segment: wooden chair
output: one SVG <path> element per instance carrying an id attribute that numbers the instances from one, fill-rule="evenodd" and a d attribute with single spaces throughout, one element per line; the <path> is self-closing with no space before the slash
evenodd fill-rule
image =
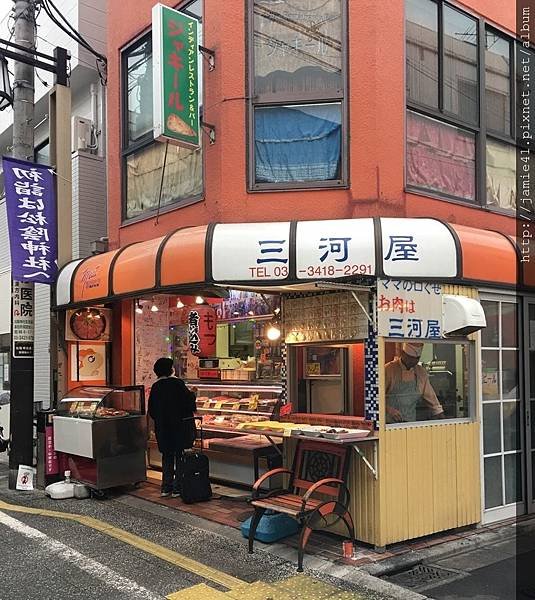
<path id="1" fill-rule="evenodd" d="M 253 553 L 254 537 L 260 520 L 266 510 L 287 514 L 298 521 L 301 527 L 298 551 L 298 572 L 302 571 L 304 551 L 312 531 L 328 528 L 343 520 L 348 529 L 350 540 L 354 541 L 354 524 L 348 509 L 350 496 L 346 483 L 349 460 L 350 447 L 332 443 L 300 439 L 297 445 L 292 470 L 284 468 L 276 468 L 264 474 L 255 482 L 250 503 L 255 509 L 249 532 L 249 553 Z M 268 479 L 279 474 L 290 474 L 289 483 L 287 488 L 261 493 L 261 486 Z M 312 498 L 316 494 L 321 494 L 324 498 Z"/>

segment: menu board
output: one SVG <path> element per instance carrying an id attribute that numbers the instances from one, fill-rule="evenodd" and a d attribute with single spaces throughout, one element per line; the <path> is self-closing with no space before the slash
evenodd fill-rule
<path id="1" fill-rule="evenodd" d="M 154 297 L 154 303 L 159 311 L 151 311 L 153 302 L 141 302 L 142 313 L 134 312 L 135 318 L 135 384 L 145 386 L 145 397 L 148 398 L 151 386 L 157 380 L 153 370 L 153 366 L 157 359 L 163 357 L 171 357 L 172 349 L 170 345 L 169 318 L 169 302 L 167 297 Z"/>

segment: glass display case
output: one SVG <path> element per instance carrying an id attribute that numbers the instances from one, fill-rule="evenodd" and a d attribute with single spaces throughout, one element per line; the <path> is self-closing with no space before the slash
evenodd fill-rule
<path id="1" fill-rule="evenodd" d="M 82 386 L 69 391 L 60 402 L 57 409 L 57 415 L 92 419 L 113 418 L 143 414 L 143 387 L 108 387 L 96 386 L 92 387 Z"/>
<path id="2" fill-rule="evenodd" d="M 131 483 L 137 483 L 146 479 L 146 462 L 145 458 L 147 438 L 144 393 L 144 386 L 82 386 L 69 391 L 61 400 L 53 418 L 54 438 L 54 447 L 56 452 L 62 453 L 64 461 L 73 478 L 97 490 L 105 489 Z"/>
<path id="3" fill-rule="evenodd" d="M 188 387 L 197 389 L 197 415 L 202 416 L 203 428 L 208 429 L 215 429 L 234 430 L 240 423 L 270 420 L 277 415 L 280 404 L 279 396 L 283 392 L 280 384 L 267 385 L 261 384 L 219 383 L 201 383 L 189 382 Z"/>

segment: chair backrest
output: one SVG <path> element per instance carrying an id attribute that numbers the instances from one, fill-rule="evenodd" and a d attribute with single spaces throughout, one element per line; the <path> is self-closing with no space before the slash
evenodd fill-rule
<path id="1" fill-rule="evenodd" d="M 319 480 L 326 478 L 337 478 L 346 481 L 349 459 L 350 447 L 339 444 L 309 440 L 299 440 L 295 452 L 293 464 L 293 474 L 290 483 L 290 487 L 296 494 L 303 493 Z M 325 485 L 318 488 L 319 492 L 336 498 L 340 492 L 339 486 L 331 485 Z"/>

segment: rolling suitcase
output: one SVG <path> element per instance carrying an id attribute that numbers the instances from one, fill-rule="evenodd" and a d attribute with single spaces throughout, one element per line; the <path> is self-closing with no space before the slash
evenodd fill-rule
<path id="1" fill-rule="evenodd" d="M 197 418 L 200 422 L 200 439 L 201 441 L 200 450 L 193 449 L 184 453 L 182 460 L 181 483 L 181 497 L 184 503 L 189 504 L 210 500 L 212 496 L 212 491 L 209 476 L 209 462 L 208 458 L 202 451 L 202 443 L 203 439 L 202 428 L 202 420 Z"/>

